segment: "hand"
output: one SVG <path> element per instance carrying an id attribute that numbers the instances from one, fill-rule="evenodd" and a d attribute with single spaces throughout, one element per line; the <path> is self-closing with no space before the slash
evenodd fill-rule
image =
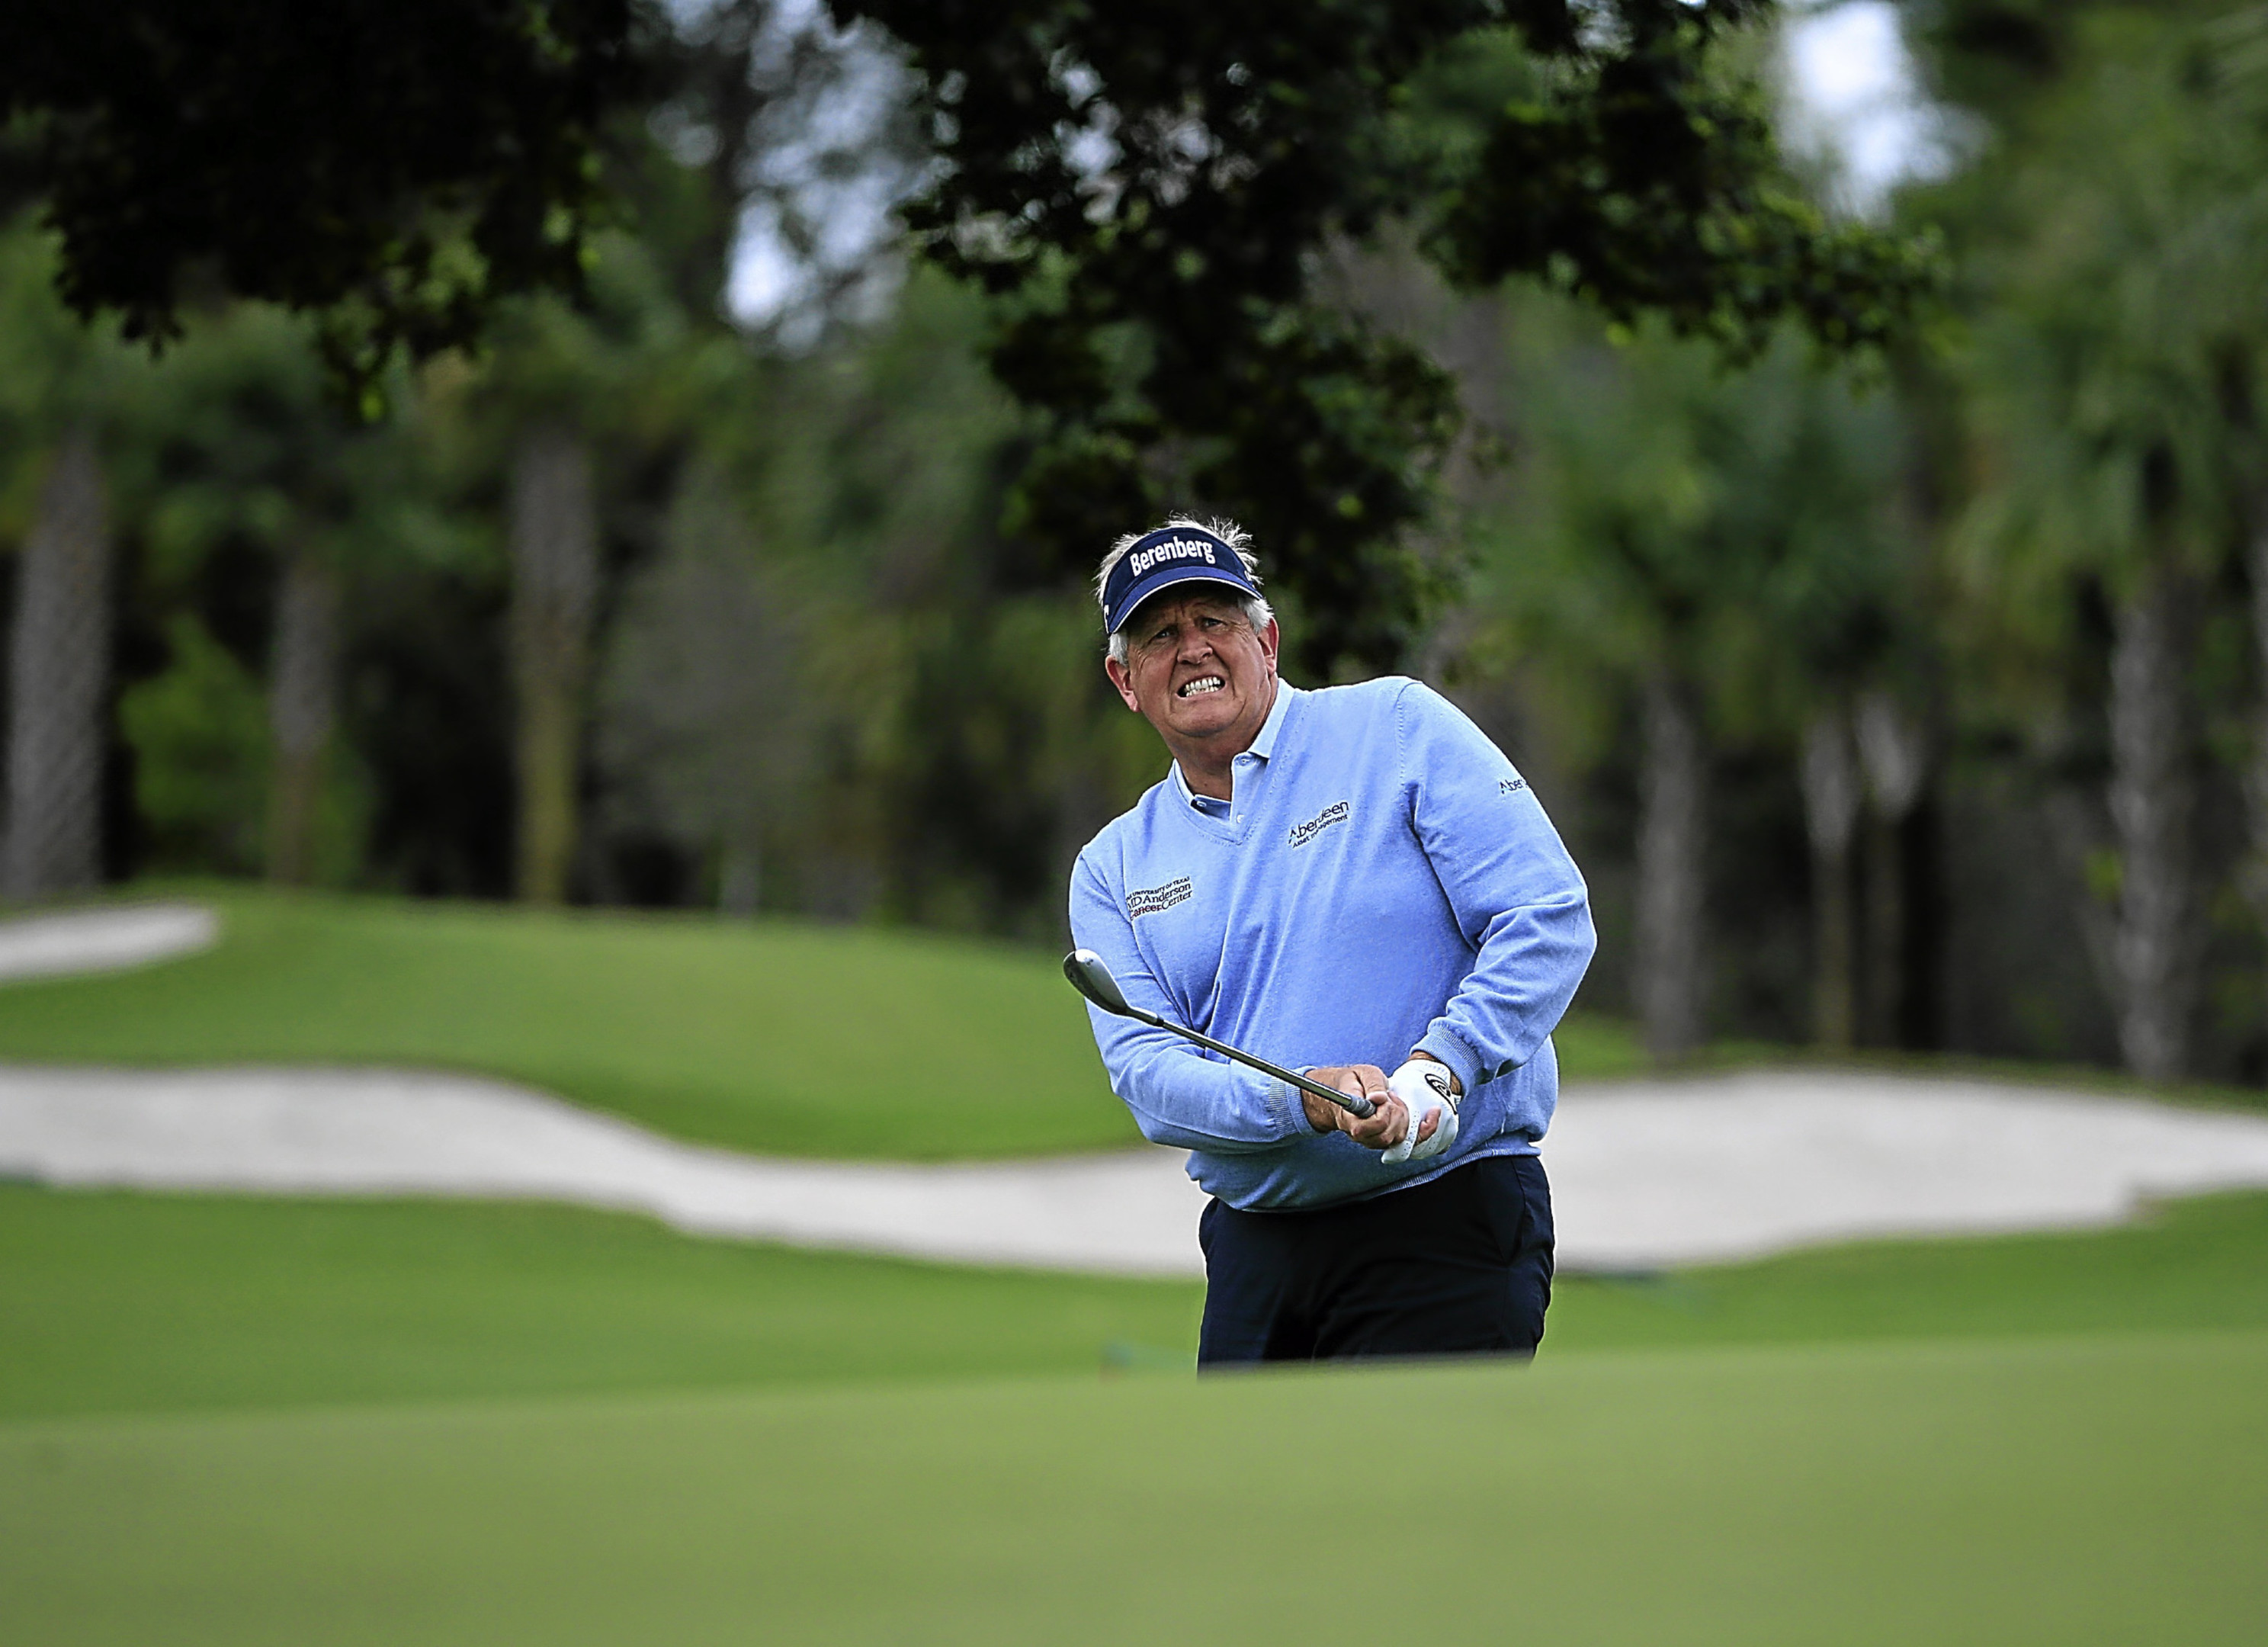
<path id="1" fill-rule="evenodd" d="M 1412 1056 L 1388 1080 L 1388 1089 L 1418 1120 L 1418 1131 L 1384 1153 L 1381 1163 L 1393 1164 L 1425 1160 L 1445 1151 L 1456 1139 L 1459 1125 L 1456 1104 L 1460 1085 L 1453 1070 L 1425 1056 Z"/>
<path id="2" fill-rule="evenodd" d="M 1373 1116 L 1363 1119 L 1328 1101 L 1302 1092 L 1302 1100 L 1309 1124 L 1317 1132 L 1342 1131 L 1365 1148 L 1383 1151 L 1399 1144 L 1410 1131 L 1410 1111 L 1402 1100 L 1395 1097 L 1381 1067 L 1360 1063 L 1353 1066 L 1316 1067 L 1307 1072 L 1312 1079 L 1351 1095 L 1368 1097 L 1376 1107 Z M 1432 1138 L 1440 1122 L 1421 1125 L 1419 1141 Z"/>

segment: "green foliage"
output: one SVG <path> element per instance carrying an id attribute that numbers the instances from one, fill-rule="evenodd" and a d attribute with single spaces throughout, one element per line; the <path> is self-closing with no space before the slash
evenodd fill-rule
<path id="1" fill-rule="evenodd" d="M 1450 381 L 1423 353 L 1316 298 L 1309 270 L 1332 243 L 1366 237 L 1390 218 L 1440 221 L 1432 243 L 1453 273 L 1484 284 L 1514 272 L 1547 275 L 1624 314 L 1665 307 L 1682 327 L 1749 337 L 1784 313 L 1800 313 L 1835 345 L 1879 340 L 1926 284 L 1925 256 L 1862 230 L 1831 230 L 1771 184 L 1776 163 L 1753 95 L 1712 91 L 1704 67 L 1719 28 L 1756 10 L 1748 4 L 1622 0 L 1591 15 L 1552 0 L 1502 8 L 1469 3 L 1191 5 L 1111 10 L 840 2 L 836 13 L 876 16 L 911 47 L 931 101 L 942 173 L 908 218 L 931 256 L 1007 300 L 990 360 L 1004 385 L 1044 417 L 1042 439 L 1022 471 L 1016 521 L 1068 566 L 1171 502 L 1196 499 L 1248 520 L 1275 576 L 1300 598 L 1303 624 L 1289 642 L 1310 674 L 1393 664 L 1434 586 L 1432 571 L 1405 547 L 1457 425 Z M 1499 100 L 1535 85 L 1535 71 L 1514 64 L 1495 106 L 1459 87 L 1488 135 L 1477 143 L 1442 139 L 1436 114 L 1399 124 L 1433 63 L 1510 23 L 1548 68 L 1549 103 Z"/>
<path id="2" fill-rule="evenodd" d="M 1627 7 L 1628 44 L 1584 73 L 1555 75 L 1500 111 L 1473 162 L 1459 169 L 1443 195 L 1432 247 L 1445 269 L 1466 284 L 1484 288 L 1517 274 L 1592 302 L 1624 326 L 1658 314 L 1679 334 L 1715 339 L 1735 359 L 1761 353 L 1783 320 L 1793 316 L 1825 347 L 1841 351 L 1899 343 L 1942 279 L 1940 247 L 1931 235 L 1894 240 L 1860 224 L 1833 224 L 1787 174 L 1771 129 L 1769 101 L 1761 85 L 1727 73 L 1708 50 L 1714 20 L 1706 7 Z"/>
<path id="3" fill-rule="evenodd" d="M 151 861 L 166 868 L 217 868 L 250 875 L 261 868 L 270 748 L 264 698 L 257 681 L 188 613 L 180 613 L 169 624 L 166 638 L 173 661 L 164 672 L 138 683 L 122 695 L 118 711 L 121 733 L 135 757 L 136 804 L 140 819 L 151 836 Z"/>
<path id="4" fill-rule="evenodd" d="M 1475 557 L 1473 666 L 1499 670 L 1533 664 L 1554 677 L 1557 713 L 1582 765 L 1606 757 L 1618 732 L 1611 713 L 1647 671 L 1668 666 L 1695 688 L 1728 737 L 1769 742 L 1788 738 L 1814 703 L 1882 677 L 1922 628 L 1923 546 L 1900 509 L 1907 439 L 1895 401 L 1823 365 L 1796 338 L 1784 335 L 1747 367 L 1727 369 L 1710 350 L 1653 324 L 1617 336 L 1563 306 L 1532 300 L 1514 312 L 1506 391 L 1519 419 L 1511 436 L 1523 456 L 1510 481 L 1469 517 Z"/>
<path id="5" fill-rule="evenodd" d="M 2124 585 L 2147 563 L 2172 558 L 2209 566 L 2250 504 L 2260 466 L 2254 403 L 2261 373 L 2260 258 L 2268 233 L 2254 181 L 2268 138 L 2242 82 L 2199 64 L 2212 36 L 2130 10 L 2105 9 L 2070 31 L 2062 78 L 2027 108 L 2027 143 L 1995 166 L 1992 218 L 1978 224 L 1978 274 L 1995 302 L 1980 321 L 1970 362 L 1992 474 L 1970 535 L 1978 552 L 2007 551 L 1994 572 L 2017 601 L 2037 594 L 2041 572 L 2089 567 Z"/>
<path id="6" fill-rule="evenodd" d="M 763 801 L 799 823 L 767 831 L 766 855 L 788 876 L 777 902 L 831 913 L 877 913 L 929 925 L 1056 942 L 1063 925 L 1062 877 L 1078 847 L 1160 773 L 1155 735 L 1123 711 L 1102 677 L 1095 609 L 998 528 L 1005 478 L 1020 461 L 1025 422 L 985 373 L 975 348 L 982 312 L 972 294 L 917 268 L 890 323 L 813 358 L 769 361 L 747 373 L 702 436 L 702 450 L 738 519 L 736 554 L 755 570 L 735 599 L 765 598 L 793 616 L 789 687 L 745 699 L 803 732 L 781 767 L 802 773 L 802 788 Z M 672 627 L 643 606 L 618 638 L 618 669 L 636 653 L 681 657 L 717 615 L 682 610 Z M 637 576 L 640 591 L 691 585 L 681 544 Z"/>
<path id="7" fill-rule="evenodd" d="M 887 312 L 836 307 L 795 349 L 722 325 L 715 304 L 743 205 L 777 203 L 783 143 L 840 169 L 839 131 L 809 126 L 840 39 L 734 0 L 646 41 L 651 75 L 590 141 L 615 214 L 578 213 L 582 295 L 482 299 L 490 349 L 388 376 L 390 417 L 360 430 L 330 409 L 314 321 L 221 298 L 228 270 L 172 265 L 182 333 L 160 362 L 75 322 L 53 290 L 64 245 L 25 213 L 0 236 L 0 551 L 21 539 L 55 440 L 75 425 L 99 432 L 119 547 L 118 733 L 114 867 L 237 872 L 254 865 L 261 711 L 284 558 L 320 556 L 345 590 L 325 875 L 352 886 L 465 897 L 508 890 L 514 807 L 504 513 L 510 454 L 534 419 L 570 423 L 593 449 L 605 563 L 576 897 L 918 924 L 1054 944 L 1071 855 L 1164 770 L 1154 738 L 1101 681 L 1092 607 L 1075 586 L 1102 540 L 1171 503 L 1241 510 L 1260 535 L 1305 684 L 1397 656 L 1440 596 L 1412 667 L 1454 683 L 1547 793 L 1598 893 L 1612 989 L 1633 830 L 1631 683 L 1667 662 L 1707 707 L 1712 887 L 1727 917 L 1714 997 L 1740 1033 L 1786 1034 L 1808 960 L 1792 733 L 1822 701 L 1887 684 L 1932 732 L 1935 774 L 1900 838 L 1859 841 L 1864 928 L 1885 862 L 1911 901 L 1913 998 L 1948 1003 L 1948 1035 L 1970 1052 L 2107 1053 L 2072 894 L 2121 883 L 2115 854 L 2041 850 L 2060 801 L 2101 774 L 2107 619 L 2139 568 L 2172 558 L 2202 619 L 2191 686 L 2223 766 L 2250 759 L 2254 679 L 2239 553 L 2263 499 L 2260 8 L 1961 0 L 1906 9 L 1934 93 L 1955 106 L 1954 177 L 1903 192 L 1892 235 L 1817 219 L 1770 155 L 1757 79 L 1770 46 L 1756 6 L 1470 4 L 1122 9 L 890 6 L 928 91 L 872 141 L 902 161 L 935 137 L 956 171 L 916 207 L 927 249 Z M 2241 797 L 2224 772 L 2198 811 L 2214 1025 L 2201 1071 L 2249 1080 L 2259 1067 L 2257 936 L 2229 869 Z M 1947 353 L 1893 346 L 1875 390 L 1859 394 L 1820 360 L 1912 297 L 1933 225 L 1957 252 Z M 1483 283 L 1513 276 L 1580 299 L 1428 292 L 1455 324 L 1420 342 L 1351 270 L 1380 264 Z M 468 221 L 425 203 L 396 221 L 446 262 Z M 1467 513 L 1427 520 L 1440 462 Z M 241 134 L 244 105 L 199 128 Z"/>
<path id="8" fill-rule="evenodd" d="M 0 541 L 16 541 L 28 528 L 48 453 L 67 429 L 83 424 L 107 434 L 118 418 L 129 413 L 150 378 L 146 365 L 121 346 L 108 329 L 84 327 L 69 313 L 54 291 L 56 244 L 26 210 L 0 218 Z"/>
<path id="9" fill-rule="evenodd" d="M 11 6 L 0 24 L 0 121 L 26 122 L 33 145 L 32 179 L 62 240 L 61 289 L 78 314 L 120 314 L 127 336 L 161 343 L 180 335 L 182 312 L 215 277 L 231 294 L 320 313 L 324 353 L 352 399 L 369 405 L 380 372 L 398 344 L 419 358 L 476 340 L 494 305 L 513 292 L 580 290 L 589 227 L 600 201 L 596 144 L 605 114 L 634 85 L 633 5 L 623 0 L 300 5 L 253 0 L 94 9 L 51 3 Z"/>
<path id="10" fill-rule="evenodd" d="M 330 401 L 311 324 L 273 307 L 247 303 L 187 322 L 176 345 L 149 377 L 149 390 L 121 432 L 112 470 L 129 511 L 145 511 L 145 573 L 162 589 L 177 589 L 196 580 L 209 558 L 235 544 L 249 548 L 276 565 L 294 555 L 310 555 L 347 573 L 421 550 L 446 534 L 412 473 L 416 455 L 401 419 L 365 426 L 348 419 Z"/>

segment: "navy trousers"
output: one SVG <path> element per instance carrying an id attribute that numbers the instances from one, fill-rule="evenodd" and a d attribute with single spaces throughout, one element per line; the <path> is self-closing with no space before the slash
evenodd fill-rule
<path id="1" fill-rule="evenodd" d="M 1199 1222 L 1208 1281 L 1198 1359 L 1214 1367 L 1259 1362 L 1489 1353 L 1531 1355 L 1543 1337 L 1553 1267 L 1553 1230 L 1548 1181 L 1539 1159 L 1528 1156 L 1485 1157 L 1420 1186 L 1340 1207 L 1302 1212 L 1242 1212 L 1211 1200 Z"/>

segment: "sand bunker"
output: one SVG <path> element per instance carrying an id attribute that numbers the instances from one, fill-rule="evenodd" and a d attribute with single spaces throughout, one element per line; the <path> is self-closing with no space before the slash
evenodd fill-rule
<path id="1" fill-rule="evenodd" d="M 150 904 L 19 917 L 0 921 L 0 981 L 125 969 L 187 954 L 210 947 L 217 940 L 221 925 L 215 911 L 188 904 Z"/>
<path id="2" fill-rule="evenodd" d="M 0 1069 L 0 1172 L 53 1184 L 287 1194 L 425 1195 L 547 1200 L 648 1214 L 687 1232 L 956 1260 L 1136 1274 L 1201 1274 L 1194 1230 L 1204 1197 L 1183 1176 L 1179 1153 L 1152 1149 L 1040 1162 L 927 1166 L 766 1160 L 685 1145 L 520 1088 L 460 1077 L 379 1071 L 259 1069 L 165 1072 L 16 1067 Z M 2268 1184 L 2268 1119 L 1981 1082 L 1786 1071 L 1571 1089 L 1544 1152 L 1555 1186 L 1562 1264 L 1576 1268 L 1640 1268 L 1737 1258 L 1854 1237 L 2080 1227 L 2121 1222 L 2149 1198 Z"/>

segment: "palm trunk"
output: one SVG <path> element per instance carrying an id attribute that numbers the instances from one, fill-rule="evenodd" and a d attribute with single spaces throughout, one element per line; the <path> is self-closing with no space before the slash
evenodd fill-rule
<path id="1" fill-rule="evenodd" d="M 1800 770 L 1807 831 L 1811 847 L 1815 940 L 1814 958 L 1814 1038 L 1822 1047 L 1846 1051 L 1853 1045 L 1856 993 L 1854 977 L 1855 949 L 1852 890 L 1852 849 L 1859 808 L 1860 792 L 1847 719 L 1839 707 L 1815 714 L 1806 732 Z"/>
<path id="2" fill-rule="evenodd" d="M 2147 1080 L 2166 1081 L 2182 1074 L 2188 1052 L 2191 779 L 2183 692 L 2187 655 L 2184 617 L 2178 582 L 2171 573 L 2155 569 L 2115 614 L 2109 717 L 2112 767 L 2108 806 L 2122 868 L 2110 954 L 2118 991 L 2118 1039 L 2128 1068 Z"/>
<path id="3" fill-rule="evenodd" d="M 549 905 L 563 902 L 576 843 L 578 771 L 597 575 L 597 533 L 588 450 L 580 439 L 557 426 L 543 426 L 526 436 L 518 452 L 512 477 L 511 543 L 514 578 L 512 633 L 519 720 L 517 743 L 519 787 L 517 885 L 523 901 Z"/>
<path id="4" fill-rule="evenodd" d="M 2257 922 L 2268 932 L 2268 497 L 2260 502 L 2250 543 L 2251 609 L 2257 680 L 2252 754 L 2244 775 L 2244 793 L 2250 855 L 2240 875 L 2240 883 Z"/>
<path id="5" fill-rule="evenodd" d="M 0 888 L 10 898 L 28 899 L 92 887 L 100 875 L 100 788 L 105 742 L 101 719 L 109 665 L 109 534 L 98 455 L 92 433 L 81 428 L 66 436 L 40 497 L 37 513 L 22 552 L 11 651 L 7 831 L 0 859 Z"/>
<path id="6" fill-rule="evenodd" d="M 1887 694 L 1874 691 L 1859 700 L 1855 722 L 1859 755 L 1871 802 L 1872 825 L 1866 859 L 1865 964 L 1859 968 L 1867 1006 L 1860 1016 L 1862 1032 L 1872 1044 L 1896 1046 L 1909 1043 L 1908 1027 L 1916 1015 L 1908 997 L 1915 925 L 1909 882 L 1913 856 L 1908 846 L 1926 772 L 1926 752 L 1921 730 Z"/>
<path id="7" fill-rule="evenodd" d="M 1644 741 L 1638 871 L 1635 993 L 1648 1050 L 1658 1062 L 1672 1061 L 1692 1051 L 1700 1039 L 1701 925 L 1703 899 L 1704 774 L 1699 733 L 1693 710 L 1678 681 L 1660 671 L 1646 683 L 1644 704 Z"/>
<path id="8" fill-rule="evenodd" d="M 287 558 L 280 580 L 269 695 L 270 727 L 274 748 L 267 872 L 271 881 L 286 885 L 306 884 L 313 871 L 316 820 L 324 754 L 334 725 L 336 686 L 338 580 L 331 568 L 303 552 Z"/>

